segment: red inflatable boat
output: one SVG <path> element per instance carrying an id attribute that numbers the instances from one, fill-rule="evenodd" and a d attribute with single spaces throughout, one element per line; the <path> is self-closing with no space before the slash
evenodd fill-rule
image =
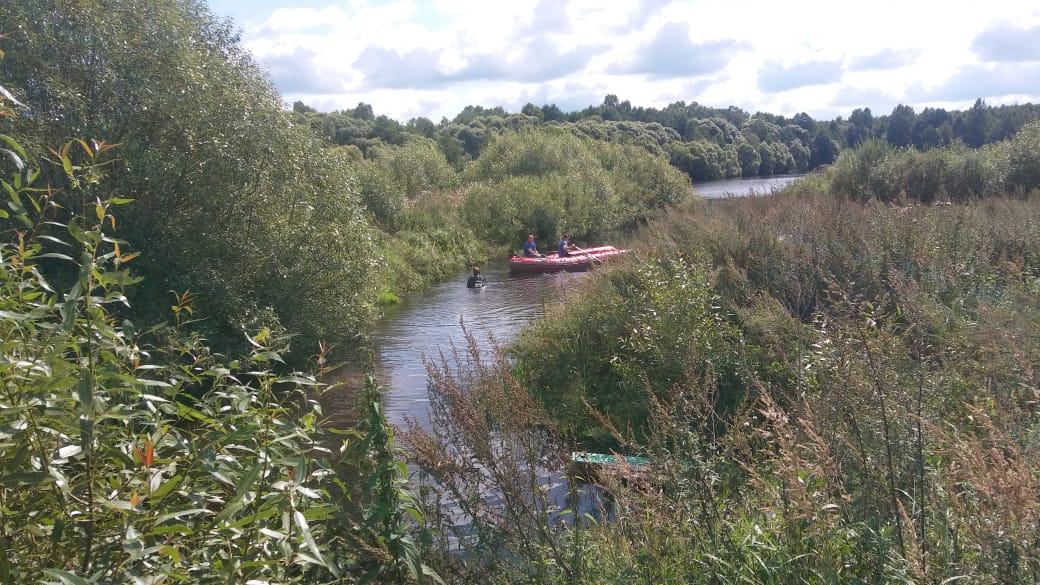
<path id="1" fill-rule="evenodd" d="M 514 256 L 509 259 L 509 267 L 512 272 L 548 272 L 571 271 L 583 271 L 610 259 L 624 254 L 628 251 L 611 246 L 588 247 L 571 253 L 563 258 L 554 253 L 548 254 L 542 257 L 532 257 Z"/>

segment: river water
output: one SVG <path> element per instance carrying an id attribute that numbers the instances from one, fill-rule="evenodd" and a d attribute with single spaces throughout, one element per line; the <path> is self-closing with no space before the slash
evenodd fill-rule
<path id="1" fill-rule="evenodd" d="M 390 424 L 402 428 L 412 419 L 428 433 L 438 434 L 438 429 L 432 428 L 425 359 L 441 364 L 443 356 L 453 368 L 455 348 L 463 355 L 467 352 L 466 331 L 472 336 L 484 356 L 490 358 L 495 344 L 503 345 L 513 341 L 521 329 L 545 313 L 552 304 L 564 302 L 569 290 L 586 273 L 568 273 L 511 275 L 505 261 L 480 267 L 487 284 L 481 288 L 466 288 L 469 271 L 461 272 L 453 279 L 407 297 L 399 306 L 392 307 L 378 324 L 373 339 L 376 350 L 376 372 L 380 382 L 386 389 L 383 395 L 383 410 Z M 554 512 L 574 505 L 582 513 L 594 513 L 601 505 L 598 491 L 593 487 L 572 489 L 564 470 L 547 469 L 539 472 L 538 480 L 553 519 L 565 519 Z M 454 529 L 464 533 L 469 530 L 470 520 L 453 499 L 442 492 L 442 513 L 454 519 Z M 502 493 L 491 491 L 484 494 L 491 506 L 504 506 Z M 458 547 L 457 537 L 449 536 L 452 548 Z M 437 490 L 436 484 L 426 482 L 425 487 Z M 413 475 L 413 481 L 422 482 L 418 475 Z"/>
<path id="2" fill-rule="evenodd" d="M 376 366 L 380 383 L 388 389 L 384 394 L 384 411 L 390 424 L 403 426 L 406 417 L 415 419 L 429 431 L 428 412 L 427 375 L 423 357 L 439 362 L 442 354 L 450 359 L 453 344 L 465 351 L 463 324 L 484 350 L 490 352 L 492 345 L 489 336 L 500 344 L 508 344 L 522 328 L 543 314 L 548 306 L 562 302 L 570 286 L 585 274 L 563 272 L 551 274 L 511 275 L 505 261 L 481 267 L 488 284 L 482 288 L 469 289 L 465 285 L 469 272 L 461 272 L 456 278 L 405 298 L 400 305 L 390 308 L 378 324 L 373 339 L 377 351 Z"/>
<path id="3" fill-rule="evenodd" d="M 785 175 L 762 178 L 752 178 L 744 179 L 738 178 L 713 181 L 694 184 L 693 190 L 696 195 L 710 199 L 716 199 L 730 197 L 758 196 L 769 195 L 782 189 L 787 185 L 799 179 L 803 175 Z"/>

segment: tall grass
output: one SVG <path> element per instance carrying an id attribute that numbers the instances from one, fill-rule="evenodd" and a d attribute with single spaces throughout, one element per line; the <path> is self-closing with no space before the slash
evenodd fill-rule
<path id="1" fill-rule="evenodd" d="M 1039 407 L 1037 365 L 1040 361 L 1040 199 L 993 198 L 966 204 L 886 205 L 805 193 L 691 205 L 649 225 L 641 234 L 631 260 L 592 276 L 589 286 L 523 336 L 491 379 L 494 388 L 525 389 L 543 408 L 517 408 L 508 400 L 485 402 L 479 416 L 451 417 L 456 424 L 554 431 L 550 444 L 588 443 L 650 456 L 652 471 L 637 482 L 603 479 L 613 495 L 609 520 L 559 532 L 524 532 L 538 546 L 509 548 L 510 563 L 538 563 L 537 582 L 582 583 L 894 582 L 941 583 L 965 579 L 978 582 L 1033 583 L 1040 577 Z M 544 554 L 548 546 L 564 559 L 582 558 L 564 570 Z M 480 578 L 515 583 L 518 575 L 493 571 Z"/>
<path id="2" fill-rule="evenodd" d="M 496 578 L 506 582 L 547 582 L 555 574 L 575 576 L 581 561 L 564 544 L 559 523 L 571 515 L 547 496 L 552 472 L 562 468 L 562 450 L 554 438 L 550 419 L 542 408 L 511 375 L 503 353 L 496 351 L 490 357 L 481 351 L 474 336 L 466 332 L 466 346 L 429 361 L 433 433 L 413 421 L 402 440 L 422 475 L 428 521 L 421 530 L 432 564 L 453 583 L 484 583 Z"/>

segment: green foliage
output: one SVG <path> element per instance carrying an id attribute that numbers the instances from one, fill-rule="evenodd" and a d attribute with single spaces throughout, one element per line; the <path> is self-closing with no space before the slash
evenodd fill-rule
<path id="1" fill-rule="evenodd" d="M 799 194 L 698 205 L 653 222 L 643 235 L 659 258 L 700 258 L 704 262 L 619 265 L 587 280 L 591 287 L 570 295 L 565 307 L 525 334 L 517 346 L 514 365 L 568 436 L 614 437 L 613 446 L 648 455 L 653 467 L 643 482 L 601 478 L 613 494 L 612 521 L 570 533 L 563 545 L 586 560 L 578 582 L 776 582 L 949 582 L 961 579 L 1029 584 L 1040 575 L 1032 528 L 1039 513 L 1034 364 L 1039 358 L 1040 208 L 1035 200 L 991 199 L 966 205 L 910 206 L 863 205 L 804 190 Z M 618 421 L 617 406 L 621 400 L 634 423 Z M 609 415 L 592 418 L 586 408 Z"/>
<path id="2" fill-rule="evenodd" d="M 681 141 L 681 136 L 674 130 L 655 122 L 648 123 L 627 121 L 621 122 L 586 119 L 563 126 L 579 137 L 586 137 L 601 141 L 614 142 L 641 147 L 652 154 L 658 155 L 662 154 L 664 146 Z"/>
<path id="3" fill-rule="evenodd" d="M 388 230 L 396 230 L 407 205 L 405 193 L 391 172 L 383 166 L 360 161 L 360 170 L 358 179 L 361 197 L 367 212 L 371 214 L 374 220 Z"/>
<path id="4" fill-rule="evenodd" d="M 378 222 L 392 232 L 402 227 L 407 207 L 418 199 L 423 191 L 442 192 L 449 191 L 457 186 L 458 180 L 456 172 L 434 143 L 427 139 L 413 138 L 400 147 L 381 147 L 371 149 L 367 161 L 359 165 L 362 201 Z"/>
<path id="5" fill-rule="evenodd" d="M 402 454 L 394 447 L 393 432 L 386 420 L 381 407 L 380 390 L 373 377 L 367 377 L 365 388 L 365 412 L 356 427 L 363 437 L 349 446 L 345 453 L 345 460 L 357 477 L 361 478 L 361 499 L 367 503 L 362 513 L 363 529 L 373 534 L 361 536 L 364 540 L 377 543 L 383 555 L 372 558 L 362 564 L 362 580 L 388 579 L 398 583 L 409 581 L 422 582 L 427 576 L 437 583 L 443 584 L 439 576 L 430 568 L 423 564 L 418 547 L 412 537 L 413 522 L 422 522 L 423 516 L 419 504 L 408 487 L 407 469 L 404 463 L 395 458 Z"/>
<path id="6" fill-rule="evenodd" d="M 746 177 L 751 177 L 758 176 L 761 163 L 761 158 L 757 149 L 748 143 L 741 141 L 736 146 L 736 150 L 741 170 L 741 176 Z"/>
<path id="7" fill-rule="evenodd" d="M 307 127 L 294 125 L 262 70 L 250 60 L 227 23 L 219 23 L 198 0 L 86 3 L 71 4 L 46 0 L 18 0 L 5 5 L 5 27 L 20 30 L 18 50 L 4 66 L 13 89 L 32 105 L 33 115 L 16 121 L 33 140 L 30 151 L 71 134 L 98 137 L 120 145 L 121 164 L 114 166 L 100 194 L 136 198 L 137 204 L 115 212 L 128 238 L 152 260 L 139 268 L 146 279 L 133 310 L 147 320 L 164 313 L 169 290 L 194 292 L 200 327 L 221 347 L 241 347 L 244 333 L 261 325 L 284 330 L 309 344 L 321 338 L 339 341 L 352 337 L 367 318 L 372 294 L 373 245 L 354 179 L 342 157 L 325 151 Z M 290 355 L 298 361 L 315 349 L 294 345 Z"/>
<path id="8" fill-rule="evenodd" d="M 829 181 L 831 191 L 838 195 L 862 201 L 876 199 L 885 202 L 900 200 L 914 200 L 924 203 L 939 201 L 963 201 L 1008 192 L 1014 182 L 1008 174 L 1008 154 L 1019 142 L 991 146 L 979 151 L 957 146 L 920 151 L 912 149 L 897 150 L 882 141 L 873 139 L 866 141 L 856 149 L 844 151 L 835 163 L 824 172 L 825 179 Z"/>
<path id="9" fill-rule="evenodd" d="M 611 441 L 600 432 L 601 424 L 587 412 L 587 406 L 606 415 L 615 428 L 629 429 L 637 437 L 646 437 L 647 394 L 662 395 L 687 376 L 718 387 L 718 407 L 723 411 L 732 409 L 742 400 L 743 382 L 739 377 L 737 365 L 741 361 L 739 337 L 729 325 L 712 292 L 713 275 L 702 266 L 678 257 L 619 267 L 602 276 L 582 297 L 569 300 L 565 309 L 539 323 L 524 334 L 511 352 L 527 383 L 558 418 L 564 430 L 584 441 Z"/>
<path id="10" fill-rule="evenodd" d="M 1023 128 L 1006 146 L 1008 163 L 1007 185 L 1010 190 L 1019 193 L 1027 193 L 1040 188 L 1040 121 L 1034 121 Z"/>
<path id="11" fill-rule="evenodd" d="M 896 152 L 887 142 L 872 139 L 864 142 L 855 149 L 845 151 L 827 172 L 834 192 L 843 196 L 864 198 L 872 195 L 883 200 L 892 200 L 888 191 L 878 192 L 888 187 L 889 182 L 874 179 L 874 177 L 883 177 L 883 167 Z"/>
<path id="12" fill-rule="evenodd" d="M 659 156 L 647 156 L 641 149 L 629 146 L 620 147 L 607 144 L 599 144 L 593 149 L 599 161 L 611 176 L 613 187 L 622 203 L 639 219 L 645 219 L 651 215 L 651 211 L 678 204 L 688 199 L 691 189 L 688 179 L 669 166 L 666 158 Z"/>
<path id="13" fill-rule="evenodd" d="M 375 150 L 371 156 L 378 166 L 382 166 L 392 173 L 396 182 L 409 197 L 413 198 L 422 191 L 447 191 L 457 186 L 458 180 L 455 172 L 433 142 L 427 139 L 412 139 L 399 148 Z"/>
<path id="14" fill-rule="evenodd" d="M 171 582 L 225 582 L 258 578 L 289 582 L 319 567 L 334 574 L 341 572 L 325 558 L 323 522 L 334 508 L 322 485 L 329 468 L 306 454 L 315 447 L 315 413 L 303 390 L 317 383 L 300 373 L 282 377 L 270 371 L 282 342 L 264 330 L 249 340 L 254 349 L 245 363 L 224 364 L 196 340 L 164 327 L 139 332 L 130 321 L 117 322 L 115 308 L 126 303 L 125 287 L 138 281 L 125 267 L 138 253 L 122 253 L 127 243 L 115 236 L 113 209 L 129 200 L 97 196 L 96 179 L 104 173 L 106 145 L 73 142 L 52 153 L 73 186 L 66 200 L 79 199 L 84 213 L 65 217 L 53 206 L 55 191 L 34 186 L 31 172 L 16 174 L 12 183 L 4 182 L 13 217 L 24 229 L 1 247 L 0 298 L 4 312 L 0 374 L 4 403 L 0 452 L 0 488 L 5 509 L 0 528 L 5 540 L 5 562 L 0 565 L 4 582 L 38 581 L 48 576 L 64 582 L 120 582 L 158 578 Z M 56 261 L 71 264 L 79 275 L 68 290 L 56 290 L 44 279 L 40 265 Z M 275 387 L 281 395 L 301 400 L 299 408 L 283 405 L 275 396 Z M 44 224 L 60 229 L 58 237 L 41 233 Z M 83 163 L 73 162 L 82 146 Z"/>
<path id="15" fill-rule="evenodd" d="M 380 294 L 378 298 L 378 302 L 381 306 L 394 305 L 398 304 L 402 301 L 398 296 L 390 292 L 385 291 Z"/>
<path id="16" fill-rule="evenodd" d="M 491 149 L 467 168 L 467 178 L 474 181 L 494 180 L 510 176 L 544 176 L 556 174 L 575 174 L 585 167 L 593 165 L 595 160 L 589 149 L 589 143 L 561 132 L 531 132 L 507 134 L 494 142 Z"/>
<path id="17" fill-rule="evenodd" d="M 963 143 L 974 149 L 1006 140 L 1040 116 L 1040 106 L 1032 104 L 990 107 L 980 100 L 966 113 L 926 107 L 919 115 L 910 106 L 898 105 L 890 115 L 875 116 L 868 108 L 854 110 L 847 120 L 816 121 L 803 112 L 791 118 L 759 112 L 752 116 L 733 106 L 720 110 L 695 103 L 675 102 L 662 109 L 636 107 L 609 94 L 601 105 L 566 114 L 554 105 L 525 104 L 520 114 L 510 114 L 499 108 L 468 107 L 450 122 L 446 118 L 438 125 L 424 118 L 414 119 L 403 128 L 382 116 L 375 118 L 370 105 L 360 104 L 356 109 L 324 114 L 300 104 L 296 118 L 328 137 L 334 144 L 348 144 L 365 152 L 388 144 L 402 145 L 409 133 L 434 140 L 452 166 L 459 169 L 480 157 L 486 147 L 504 133 L 553 127 L 563 129 L 583 139 L 637 146 L 655 155 L 667 154 L 674 166 L 698 182 L 727 177 L 803 173 L 832 163 L 844 149 L 857 147 L 871 139 L 896 148 L 912 147 L 923 151 Z"/>
<path id="18" fill-rule="evenodd" d="M 40 172 L 19 140 L 0 134 L 5 156 L 0 168 L 11 168 L 10 180 L 0 180 L 5 205 L 0 220 L 0 403 L 0 500 L 4 508 L 0 520 L 0 582 L 119 583 L 342 582 L 376 549 L 384 566 L 408 568 L 413 579 L 436 578 L 408 543 L 406 516 L 423 519 L 395 478 L 398 470 L 388 425 L 378 411 L 378 396 L 367 397 L 371 416 L 364 419 L 352 453 L 362 456 L 355 464 L 379 479 L 373 489 L 357 489 L 356 474 L 340 477 L 325 458 L 329 437 L 317 422 L 321 414 L 313 395 L 317 377 L 301 372 L 281 374 L 287 341 L 264 326 L 246 338 L 251 350 L 245 359 L 227 362 L 180 326 L 194 313 L 192 293 L 175 294 L 174 315 L 178 326 L 140 329 L 119 314 L 129 306 L 130 287 L 142 280 L 127 268 L 143 264 L 127 241 L 116 235 L 117 213 L 134 200 L 108 193 L 104 180 L 119 169 L 110 153 L 115 147 L 100 141 L 71 140 L 50 152 L 49 174 Z M 10 118 L 21 104 L 2 91 L 0 118 Z M 342 505 L 348 497 L 362 513 L 354 519 Z"/>
<path id="19" fill-rule="evenodd" d="M 410 229 L 398 232 L 381 243 L 381 254 L 388 266 L 384 273 L 386 280 L 383 285 L 387 290 L 409 291 L 421 289 L 458 273 L 459 267 L 469 265 L 486 256 L 486 251 L 480 249 L 476 240 L 468 230 L 458 227 L 456 221 L 441 226 L 424 229 Z"/>
<path id="20" fill-rule="evenodd" d="M 641 148 L 608 143 L 588 142 L 564 131 L 507 133 L 488 146 L 483 154 L 465 172 L 473 183 L 466 193 L 464 212 L 467 224 L 483 237 L 500 244 L 515 245 L 518 235 L 533 232 L 542 240 L 553 240 L 565 231 L 579 238 L 594 238 L 607 231 L 631 225 L 654 214 L 656 210 L 679 202 L 688 197 L 690 190 L 689 183 L 662 158 L 651 156 Z"/>

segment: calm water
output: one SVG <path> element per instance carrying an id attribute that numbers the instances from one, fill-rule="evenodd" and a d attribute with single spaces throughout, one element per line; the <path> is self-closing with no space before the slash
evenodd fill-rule
<path id="1" fill-rule="evenodd" d="M 547 306 L 564 301 L 570 285 L 583 277 L 585 273 L 566 273 L 523 275 L 510 275 L 505 262 L 481 267 L 488 284 L 480 289 L 470 289 L 464 286 L 470 271 L 461 272 L 456 278 L 405 298 L 400 306 L 392 308 L 377 326 L 374 336 L 379 382 L 388 389 L 384 394 L 384 411 L 390 423 L 403 426 L 405 417 L 413 417 L 428 428 L 428 410 L 427 375 L 423 357 L 439 361 L 442 353 L 450 359 L 453 343 L 464 351 L 465 343 L 462 325 L 472 334 L 483 350 L 491 351 L 490 334 L 498 344 L 508 344 L 522 328 L 544 313 Z"/>
<path id="2" fill-rule="evenodd" d="M 521 329 L 543 314 L 550 305 L 565 301 L 569 287 L 584 277 L 586 273 L 566 273 L 523 275 L 510 275 L 505 262 L 481 267 L 488 284 L 482 288 L 470 289 L 465 286 L 469 271 L 460 272 L 454 279 L 408 297 L 381 320 L 373 337 L 376 348 L 376 364 L 379 381 L 386 389 L 383 395 L 384 411 L 390 424 L 403 427 L 407 419 L 414 419 L 428 432 L 435 432 L 430 422 L 427 374 L 423 357 L 439 362 L 442 353 L 453 367 L 452 344 L 465 354 L 466 348 L 463 324 L 481 348 L 489 356 L 494 342 L 503 345 L 512 341 Z M 592 513 L 600 507 L 599 491 L 592 487 L 582 488 L 577 503 L 570 500 L 572 490 L 563 470 L 542 470 L 538 481 L 547 499 L 555 509 L 562 510 L 574 503 L 579 511 Z M 464 531 L 469 524 L 469 520 L 451 498 L 442 493 L 445 498 L 442 511 L 455 519 L 456 526 Z M 501 505 L 502 494 L 489 492 L 486 496 L 492 505 Z M 459 545 L 451 536 L 452 547 Z"/>
<path id="3" fill-rule="evenodd" d="M 803 175 L 788 175 L 764 178 L 738 179 L 728 179 L 698 183 L 694 183 L 694 194 L 711 199 L 731 197 L 758 196 L 771 194 L 775 191 L 781 190 L 787 185 L 799 179 Z"/>

